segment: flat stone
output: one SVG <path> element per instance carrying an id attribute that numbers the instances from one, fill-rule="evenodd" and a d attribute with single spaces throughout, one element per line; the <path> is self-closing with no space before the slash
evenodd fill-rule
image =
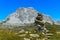
<path id="1" fill-rule="evenodd" d="M 24 32 L 27 34 L 30 32 L 26 31 Z"/>
<path id="2" fill-rule="evenodd" d="M 31 33 L 31 31 L 28 32 Z"/>
<path id="3" fill-rule="evenodd" d="M 50 33 L 45 34 L 48 36 L 52 36 L 54 34 Z"/>
<path id="4" fill-rule="evenodd" d="M 24 40 L 31 40 L 28 38 L 24 38 Z"/>
<path id="5" fill-rule="evenodd" d="M 55 32 L 58 34 L 60 34 L 60 32 Z"/>
<path id="6" fill-rule="evenodd" d="M 17 33 L 24 33 L 25 32 L 22 28 L 22 30 Z"/>
<path id="7" fill-rule="evenodd" d="M 30 34 L 31 37 L 39 37 L 39 35 L 37 34 Z"/>
<path id="8" fill-rule="evenodd" d="M 25 34 L 20 34 L 22 35 L 17 35 L 21 37 L 26 36 L 26 34 Z"/>
<path id="9" fill-rule="evenodd" d="M 14 33 L 17 34 L 19 33 Z"/>
<path id="10" fill-rule="evenodd" d="M 42 40 L 40 39 L 35 39 L 38 40 Z"/>

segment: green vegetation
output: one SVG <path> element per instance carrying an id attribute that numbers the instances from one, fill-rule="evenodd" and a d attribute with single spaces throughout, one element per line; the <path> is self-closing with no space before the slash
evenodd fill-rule
<path id="1" fill-rule="evenodd" d="M 14 32 L 2 29 L 0 29 L 0 40 L 19 40 L 20 39 L 16 34 L 15 36 Z"/>
<path id="2" fill-rule="evenodd" d="M 33 29 L 30 30 L 24 29 L 24 32 L 23 33 L 19 33 L 20 29 L 19 31 L 18 28 L 14 28 L 13 30 L 8 30 L 0 28 L 0 40 L 24 40 L 24 38 L 28 38 L 32 40 L 41 39 L 42 40 L 44 38 L 44 34 L 43 36 L 42 32 L 36 31 Z M 48 29 L 50 33 L 55 34 L 52 36 L 48 38 L 51 40 L 60 40 L 60 33 L 56 33 L 56 32 L 60 32 L 60 26 L 56 25 L 51 25 L 47 24 L 45 25 L 47 29 Z M 30 34 L 38 34 L 40 36 L 38 37 L 30 37 Z M 32 24 L 32 25 L 28 27 L 31 28 L 29 27 L 33 28 L 36 27 Z M 22 37 L 20 36 L 23 35 Z M 27 26 L 28 26 L 28 25 L 27 24 Z M 17 30 L 16 31 L 16 29 L 17 29 Z M 24 35 L 25 35 L 25 36 L 24 37 Z"/>
<path id="3" fill-rule="evenodd" d="M 60 40 L 60 33 L 56 33 L 59 32 L 60 32 L 60 26 L 58 25 L 46 25 L 48 24 L 45 25 L 46 27 L 50 32 L 51 33 L 55 34 L 48 39 L 52 40 Z"/>

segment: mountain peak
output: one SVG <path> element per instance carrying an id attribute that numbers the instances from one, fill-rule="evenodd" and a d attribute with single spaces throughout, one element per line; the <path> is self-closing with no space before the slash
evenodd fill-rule
<path id="1" fill-rule="evenodd" d="M 25 8 L 23 7 L 18 9 L 17 8 L 16 12 L 15 12 L 8 16 L 6 20 L 5 19 L 5 23 L 2 24 L 13 25 L 18 25 L 22 26 L 26 24 L 34 23 L 35 19 L 38 14 L 36 13 L 40 13 L 33 8 L 31 7 Z M 54 20 L 51 20 L 53 19 L 49 16 L 42 14 L 43 16 L 43 20 L 44 18 L 45 24 L 47 22 L 51 24 L 51 26 L 54 22 Z M 56 23 L 56 22 L 55 21 L 55 23 Z"/>
<path id="2" fill-rule="evenodd" d="M 22 25 L 32 23 L 34 22 L 35 18 L 36 17 L 38 12 L 34 9 L 30 7 L 26 8 L 20 8 L 15 12 L 8 16 L 9 20 L 5 22 L 8 24 L 13 25 Z"/>

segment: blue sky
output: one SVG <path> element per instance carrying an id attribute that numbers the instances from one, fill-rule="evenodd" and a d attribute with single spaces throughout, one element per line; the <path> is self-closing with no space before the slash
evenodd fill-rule
<path id="1" fill-rule="evenodd" d="M 23 7 L 32 7 L 36 9 L 38 11 L 51 16 L 54 20 L 60 20 L 60 0 L 0 0 L 0 21 L 5 19 L 8 15 L 16 11 L 18 8 Z"/>

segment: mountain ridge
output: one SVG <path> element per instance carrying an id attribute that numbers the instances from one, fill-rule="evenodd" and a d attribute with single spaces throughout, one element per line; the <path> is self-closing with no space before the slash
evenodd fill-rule
<path id="1" fill-rule="evenodd" d="M 22 25 L 32 23 L 34 23 L 35 19 L 35 17 L 39 14 L 36 14 L 41 12 L 36 11 L 34 8 L 30 7 L 26 8 L 22 7 L 22 8 L 17 9 L 19 10 L 15 10 L 17 11 L 9 15 L 5 21 L 6 21 L 6 22 L 2 24 L 14 25 Z M 55 25 L 60 25 L 60 21 L 59 24 L 56 20 L 55 22 L 50 16 L 40 13 L 43 15 L 43 19 L 45 23 L 47 22 L 51 24 L 52 26 L 54 22 Z M 7 19 L 8 19 L 8 20 L 7 21 Z"/>

